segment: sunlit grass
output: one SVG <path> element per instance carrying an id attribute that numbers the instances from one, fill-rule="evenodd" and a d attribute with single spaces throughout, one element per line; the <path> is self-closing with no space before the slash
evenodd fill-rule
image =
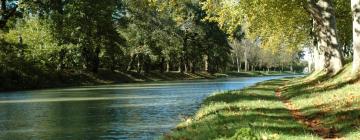
<path id="1" fill-rule="evenodd" d="M 277 86 L 283 82 L 280 80 L 272 80 L 274 81 L 264 83 L 239 91 L 232 91 L 220 93 L 207 98 L 195 116 L 188 118 L 184 118 L 183 122 L 177 126 L 176 130 L 170 133 L 169 136 L 164 136 L 165 139 L 240 139 L 245 137 L 249 139 L 320 139 L 313 135 L 307 128 L 296 122 L 283 105 L 274 95 L 274 91 Z"/>
<path id="2" fill-rule="evenodd" d="M 360 139 L 360 98 L 360 85 L 357 78 L 355 80 L 351 74 L 351 64 L 348 64 L 340 73 L 334 76 L 328 76 L 322 79 L 318 78 L 322 76 L 316 76 L 309 81 L 317 81 L 310 84 L 303 84 L 299 83 L 295 86 L 291 86 L 287 87 L 287 92 L 283 92 L 303 113 L 309 117 L 313 117 L 320 118 L 325 126 L 329 128 L 334 128 L 342 136 L 348 139 Z M 309 76 L 308 78 L 302 79 L 303 80 L 309 80 Z M 289 82 L 293 84 L 295 82 Z"/>
<path id="3" fill-rule="evenodd" d="M 319 118 L 324 127 L 334 129 L 342 138 L 352 140 L 360 139 L 360 84 L 357 79 L 351 75 L 351 64 L 348 64 L 341 72 L 335 75 L 327 75 L 323 72 L 316 72 L 304 78 L 287 79 L 267 81 L 243 90 L 224 92 L 208 97 L 198 111 L 195 116 L 187 118 L 172 132 L 164 136 L 165 139 L 285 139 L 296 139 L 320 139 L 322 138 L 312 131 L 303 124 L 298 122 L 293 118 L 280 100 L 274 96 L 275 89 L 281 87 L 282 95 L 292 103 L 306 118 Z"/>

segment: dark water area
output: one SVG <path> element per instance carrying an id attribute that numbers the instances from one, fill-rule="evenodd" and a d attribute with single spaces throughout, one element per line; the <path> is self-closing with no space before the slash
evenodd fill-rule
<path id="1" fill-rule="evenodd" d="M 235 78 L 211 80 L 203 80 L 164 82 L 136 84 L 126 84 L 57 89 L 12 92 L 0 93 L 0 140 L 21 140 L 40 139 L 63 140 L 98 139 L 102 140 L 111 139 L 156 139 L 172 129 L 180 122 L 182 117 L 194 115 L 203 100 L 215 92 L 229 90 L 240 89 L 266 80 L 282 78 L 287 76 L 268 76 L 264 77 Z"/>

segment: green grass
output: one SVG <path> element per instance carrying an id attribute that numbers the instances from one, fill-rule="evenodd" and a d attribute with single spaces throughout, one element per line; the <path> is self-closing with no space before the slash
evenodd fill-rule
<path id="1" fill-rule="evenodd" d="M 333 128 L 342 138 L 352 140 L 360 139 L 360 85 L 359 80 L 351 77 L 351 64 L 348 64 L 341 72 L 336 75 L 330 76 L 320 72 L 308 76 L 304 78 L 275 80 L 267 81 L 251 87 L 242 90 L 230 91 L 216 94 L 207 98 L 202 105 L 195 116 L 186 119 L 181 123 L 172 131 L 163 137 L 165 139 L 230 139 L 274 139 L 278 140 L 315 139 L 323 139 L 305 125 L 295 120 L 285 106 L 274 94 L 275 89 L 281 87 L 282 95 L 291 102 L 308 119 L 319 118 L 325 128 Z"/>
<path id="2" fill-rule="evenodd" d="M 322 73 L 318 73 L 316 76 L 309 77 L 295 81 L 290 81 L 288 87 L 285 88 L 286 92 L 284 92 L 286 97 L 290 99 L 294 104 L 296 106 L 301 109 L 302 113 L 309 117 L 314 117 L 318 118 L 322 120 L 324 126 L 328 128 L 334 128 L 342 136 L 347 139 L 360 139 L 360 84 L 358 79 L 351 76 L 351 64 L 349 64 L 339 74 L 332 76 L 327 76 Z"/>
<path id="3" fill-rule="evenodd" d="M 208 97 L 194 117 L 187 119 L 182 123 L 178 125 L 176 129 L 163 138 L 167 139 L 229 139 L 241 139 L 245 137 L 249 139 L 276 139 L 283 140 L 290 139 L 294 140 L 299 139 L 319 139 L 305 127 L 297 123 L 291 116 L 288 110 L 284 107 L 283 103 L 274 96 L 274 89 L 282 85 L 283 80 L 273 80 L 239 91 L 232 91 L 221 93 Z"/>

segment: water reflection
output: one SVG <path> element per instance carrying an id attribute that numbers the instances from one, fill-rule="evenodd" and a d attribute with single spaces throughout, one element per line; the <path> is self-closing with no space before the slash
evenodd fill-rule
<path id="1" fill-rule="evenodd" d="M 180 116 L 185 116 L 192 115 L 196 110 L 203 99 L 211 94 L 215 91 L 238 89 L 266 80 L 283 77 L 285 76 L 274 76 L 270 77 L 240 78 L 214 80 L 206 80 L 171 82 L 163 82 L 147 84 L 131 84 L 100 86 L 32 91 L 26 91 L 6 93 L 0 94 L 0 139 L 9 139 L 13 140 L 20 139 L 48 139 L 57 140 L 80 139 L 155 139 L 175 126 L 180 120 Z"/>

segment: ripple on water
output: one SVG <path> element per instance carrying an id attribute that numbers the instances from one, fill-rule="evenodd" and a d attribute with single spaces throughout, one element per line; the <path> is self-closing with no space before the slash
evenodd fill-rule
<path id="1" fill-rule="evenodd" d="M 182 117 L 193 115 L 199 107 L 203 99 L 212 94 L 213 92 L 243 88 L 261 81 L 284 77 L 285 76 L 273 76 L 269 77 L 237 78 L 230 79 L 208 80 L 187 81 L 160 83 L 135 84 L 97 86 L 44 90 L 27 91 L 4 93 L 0 94 L 0 139 L 55 139 L 59 140 L 78 139 L 155 139 L 175 127 L 180 121 Z"/>

